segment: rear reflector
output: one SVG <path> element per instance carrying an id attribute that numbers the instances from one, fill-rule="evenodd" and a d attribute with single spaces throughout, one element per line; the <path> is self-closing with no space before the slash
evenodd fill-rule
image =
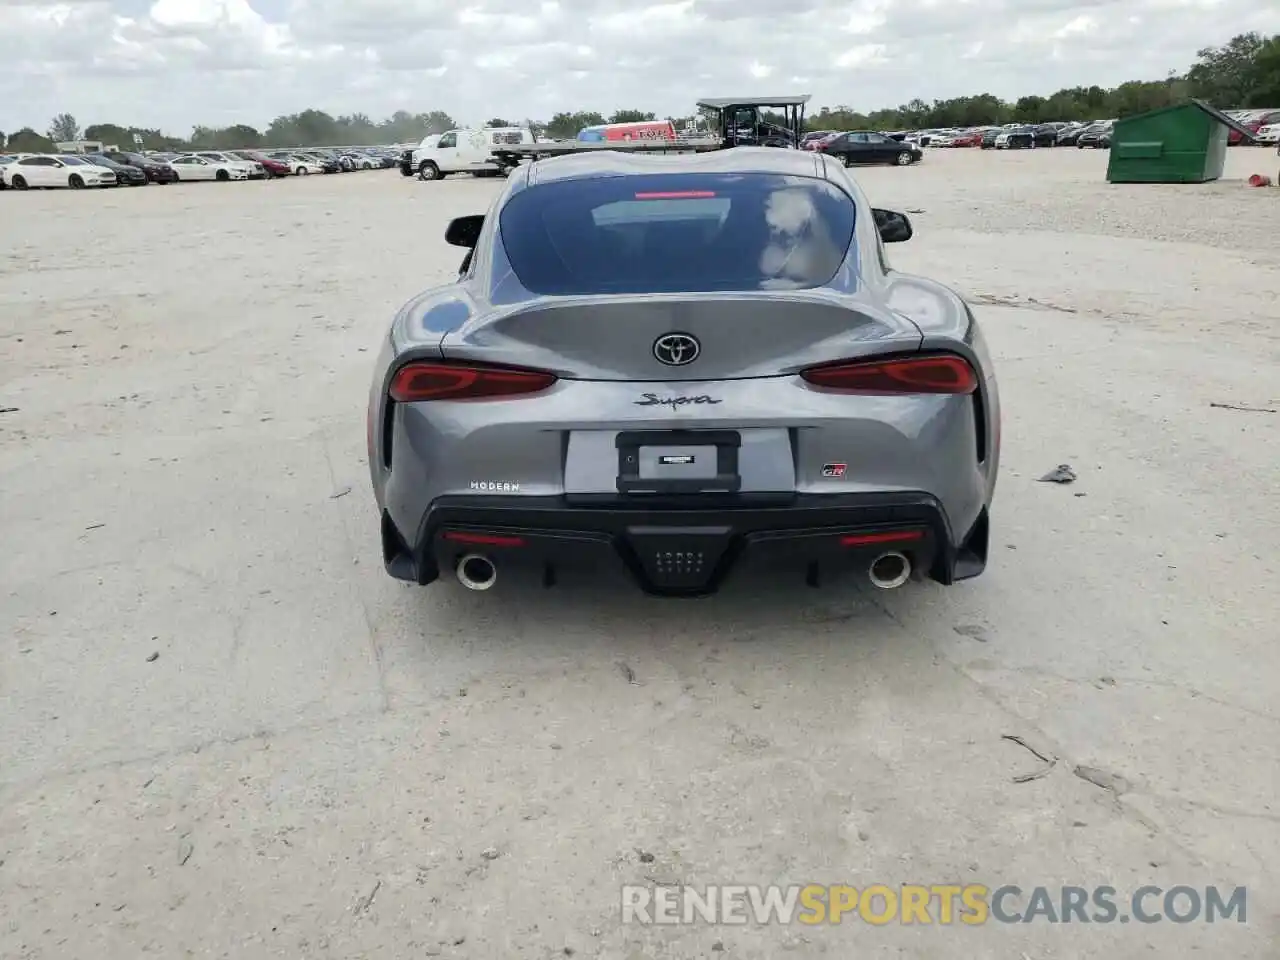
<path id="1" fill-rule="evenodd" d="M 924 539 L 924 530 L 907 530 L 905 531 L 890 531 L 875 533 L 842 536 L 840 542 L 842 546 L 851 547 L 888 543 L 909 542 Z"/>
<path id="2" fill-rule="evenodd" d="M 490 534 L 470 533 L 459 531 L 447 531 L 443 533 L 443 539 L 455 542 L 476 545 L 517 547 L 525 545 L 525 539 L 520 537 Z"/>
<path id="3" fill-rule="evenodd" d="M 970 394 L 977 388 L 977 377 L 967 361 L 956 355 L 943 354 L 899 358 L 887 360 L 849 361 L 806 369 L 799 374 L 805 381 L 816 386 L 844 392 L 868 394 Z"/>
<path id="4" fill-rule="evenodd" d="M 399 402 L 416 402 L 442 400 L 494 399 L 534 393 L 547 389 L 557 381 L 556 376 L 547 372 L 467 364 L 421 362 L 406 364 L 393 377 L 389 390 L 390 397 Z"/>

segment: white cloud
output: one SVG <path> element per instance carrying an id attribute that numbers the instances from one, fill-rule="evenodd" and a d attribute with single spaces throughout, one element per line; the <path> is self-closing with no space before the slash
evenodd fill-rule
<path id="1" fill-rule="evenodd" d="M 1054 33 L 1055 39 L 1066 39 L 1081 36 L 1087 36 L 1096 32 L 1099 25 L 1097 20 L 1089 15 L 1080 15 L 1072 19 Z"/>
<path id="2" fill-rule="evenodd" d="M 813 106 L 846 104 L 862 110 L 986 91 L 1009 98 L 1076 85 L 1161 77 L 1190 65 L 1197 49 L 1251 29 L 1280 33 L 1280 5 L 1254 0 L 787 0 L 666 0 L 240 0 L 0 0 L 0 85 L 7 128 L 44 128 L 55 113 L 69 110 L 85 124 L 108 121 L 187 132 L 193 124 L 266 123 L 274 116 L 313 107 L 334 113 L 444 110 L 465 122 L 496 116 L 547 117 L 558 110 L 636 108 L 681 116 L 701 97 L 786 92 L 813 93 Z"/>
<path id="3" fill-rule="evenodd" d="M 889 56 L 889 48 L 884 44 L 874 43 L 872 44 L 862 44 L 845 50 L 836 57 L 835 63 L 839 68 L 859 67 L 888 62 Z"/>

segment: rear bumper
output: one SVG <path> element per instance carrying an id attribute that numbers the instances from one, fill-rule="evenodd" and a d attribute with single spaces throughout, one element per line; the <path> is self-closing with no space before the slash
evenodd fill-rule
<path id="1" fill-rule="evenodd" d="M 910 559 L 916 576 L 947 584 L 979 575 L 986 566 L 988 541 L 986 512 L 957 538 L 938 500 L 924 493 L 797 495 L 782 502 L 741 498 L 690 508 L 671 504 L 637 505 L 610 497 L 572 502 L 564 497 L 444 497 L 434 502 L 416 532 L 400 531 L 386 512 L 382 520 L 383 561 L 390 576 L 424 585 L 452 572 L 462 556 L 478 553 L 490 558 L 504 577 L 508 571 L 550 585 L 569 573 L 612 574 L 628 578 L 647 593 L 662 596 L 696 596 L 714 593 L 731 576 L 745 576 L 752 572 L 795 573 L 797 580 L 817 587 L 826 576 L 853 571 L 864 576 L 872 560 L 886 551 L 899 551 Z"/>

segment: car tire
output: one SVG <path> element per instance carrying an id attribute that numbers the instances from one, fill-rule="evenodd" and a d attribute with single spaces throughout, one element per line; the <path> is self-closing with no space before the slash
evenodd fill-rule
<path id="1" fill-rule="evenodd" d="M 81 176 L 77 174 L 71 174 L 68 182 L 71 189 L 85 189 L 85 183 Z"/>
<path id="2" fill-rule="evenodd" d="M 215 180 L 218 182 L 226 182 L 230 180 L 230 176 L 227 170 L 218 170 L 215 174 Z"/>
<path id="3" fill-rule="evenodd" d="M 297 176 L 305 176 L 309 175 L 309 170 L 304 166 L 299 166 L 295 172 Z"/>
<path id="4" fill-rule="evenodd" d="M 28 184 L 24 177 L 20 175 L 14 175 L 11 180 L 11 186 L 16 190 L 25 190 L 29 189 Z"/>
<path id="5" fill-rule="evenodd" d="M 895 163 L 900 166 L 910 165 L 912 162 L 912 155 L 906 151 L 901 151 L 896 155 Z"/>
<path id="6" fill-rule="evenodd" d="M 434 163 L 430 161 L 424 161 L 419 165 L 418 174 L 420 179 L 425 181 L 441 179 L 441 172 L 438 166 Z"/>

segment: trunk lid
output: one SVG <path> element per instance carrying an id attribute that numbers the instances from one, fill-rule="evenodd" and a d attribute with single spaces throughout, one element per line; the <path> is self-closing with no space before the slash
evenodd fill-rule
<path id="1" fill-rule="evenodd" d="M 830 295 L 764 294 L 709 295 L 584 298 L 543 301 L 469 324 L 447 335 L 440 344 L 444 357 L 540 368 L 566 379 L 634 381 L 689 381 L 733 379 L 787 375 L 816 363 L 917 348 L 922 339 L 919 329 L 905 317 L 854 297 L 837 299 Z M 656 341 L 671 334 L 684 334 L 697 340 L 697 359 L 683 364 L 661 363 L 655 354 Z"/>

